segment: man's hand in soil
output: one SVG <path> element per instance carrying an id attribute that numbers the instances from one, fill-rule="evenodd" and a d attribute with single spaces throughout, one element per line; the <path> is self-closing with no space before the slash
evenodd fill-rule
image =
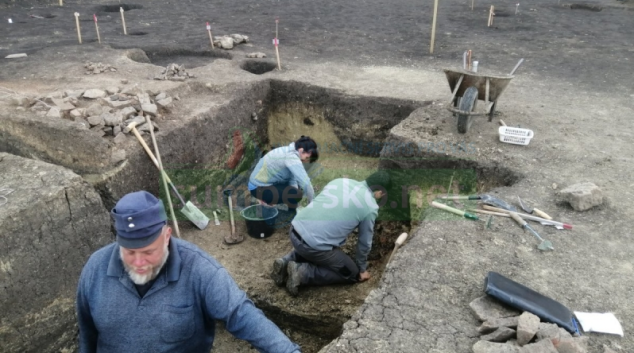
<path id="1" fill-rule="evenodd" d="M 364 271 L 359 274 L 359 282 L 363 282 L 370 279 L 371 277 L 370 273 L 368 271 Z"/>

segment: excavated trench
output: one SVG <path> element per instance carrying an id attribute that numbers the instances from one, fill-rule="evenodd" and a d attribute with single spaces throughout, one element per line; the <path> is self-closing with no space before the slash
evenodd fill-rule
<path id="1" fill-rule="evenodd" d="M 231 137 L 226 144 L 230 148 L 222 153 L 225 167 L 202 173 L 193 178 L 191 173 L 174 173 L 173 179 L 189 184 L 192 191 L 189 197 L 209 205 L 210 190 L 234 189 L 234 203 L 238 210 L 253 203 L 245 187 L 250 169 L 262 155 L 273 148 L 290 143 L 303 135 L 312 136 L 320 146 L 320 160 L 307 168 L 317 192 L 332 179 L 344 177 L 362 180 L 378 169 L 386 170 L 393 177 L 393 186 L 381 204 L 381 210 L 376 225 L 372 250 L 368 258 L 375 279 L 371 285 L 339 286 L 308 290 L 297 299 L 290 298 L 283 290 L 271 290 L 270 285 L 262 287 L 257 277 L 251 283 L 246 278 L 249 295 L 260 308 L 295 340 L 302 344 L 304 352 L 316 352 L 341 333 L 342 326 L 358 308 L 372 288 L 377 286 L 396 239 L 401 232 L 408 232 L 424 218 L 426 208 L 432 195 L 446 191 L 448 186 L 453 193 L 476 193 L 496 186 L 513 184 L 519 177 L 512 172 L 498 166 L 481 165 L 474 159 L 447 158 L 411 160 L 405 165 L 389 151 L 400 148 L 390 141 L 390 130 L 407 118 L 416 110 L 431 108 L 430 103 L 383 98 L 346 95 L 340 92 L 296 82 L 270 81 L 270 86 L 265 95 L 253 106 L 253 110 L 236 113 L 241 116 L 249 116 L 253 125 L 243 128 L 237 127 L 221 137 Z M 287 223 L 282 223 L 271 238 L 286 246 Z M 342 249 L 354 257 L 356 238 L 355 234 Z M 260 254 L 271 257 L 264 266 L 271 263 L 276 256 Z"/>
<path id="2" fill-rule="evenodd" d="M 179 216 L 185 236 L 215 256 L 228 269 L 257 305 L 294 340 L 301 344 L 304 352 L 315 352 L 340 334 L 344 323 L 354 314 L 371 290 L 377 286 L 396 238 L 403 232 L 407 232 L 425 217 L 426 199 L 435 193 L 446 192 L 448 185 L 454 193 L 479 192 L 496 186 L 513 184 L 520 176 L 500 166 L 482 163 L 474 158 L 398 158 L 396 151 L 411 143 L 396 143 L 395 127 L 434 107 L 428 102 L 348 95 L 338 91 L 291 81 L 263 80 L 229 87 L 230 92 L 223 93 L 200 83 L 186 83 L 169 94 L 181 94 L 180 109 L 165 111 L 158 137 L 167 172 L 186 200 L 190 200 L 212 219 L 206 230 L 199 231 Z M 317 193 L 330 180 L 342 177 L 363 179 L 378 169 L 384 169 L 393 176 L 393 186 L 382 201 L 369 260 L 373 280 L 353 286 L 332 286 L 302 289 L 298 298 L 290 297 L 283 289 L 275 287 L 266 274 L 273 260 L 289 250 L 286 229 L 283 224 L 269 240 L 249 240 L 230 249 L 218 245 L 222 238 L 220 227 L 214 228 L 212 212 L 220 207 L 223 225 L 228 224 L 226 206 L 217 195 L 225 188 L 235 189 L 235 206 L 244 207 L 251 199 L 239 193 L 246 191 L 246 181 L 255 162 L 268 150 L 295 140 L 302 135 L 312 136 L 320 145 L 320 160 L 309 169 Z M 8 122 L 24 135 L 5 137 L 1 150 L 67 167 L 81 175 L 97 189 L 109 210 L 124 193 L 143 189 L 159 194 L 158 172 L 134 139 L 129 136 L 125 148 L 128 157 L 120 163 L 108 165 L 112 136 L 96 137 L 79 129 L 70 129 L 64 124 L 42 124 L 16 118 Z M 343 250 L 353 255 L 356 242 L 354 233 Z M 224 103 L 208 106 L 215 99 Z M 169 125 L 176 118 L 182 120 L 176 125 Z M 438 132 L 430 134 L 431 139 L 439 138 Z M 138 50 L 138 57 L 148 56 Z M 62 154 L 50 153 L 62 149 Z"/>

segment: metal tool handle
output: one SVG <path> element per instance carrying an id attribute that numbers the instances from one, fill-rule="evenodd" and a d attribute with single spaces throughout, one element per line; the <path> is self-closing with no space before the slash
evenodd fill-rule
<path id="1" fill-rule="evenodd" d="M 523 62 L 525 58 L 521 58 L 519 61 L 510 73 L 511 77 Z"/>

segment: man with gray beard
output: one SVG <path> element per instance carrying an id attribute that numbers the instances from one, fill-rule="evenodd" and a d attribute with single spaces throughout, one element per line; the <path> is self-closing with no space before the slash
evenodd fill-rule
<path id="1" fill-rule="evenodd" d="M 172 229 L 168 225 L 163 203 L 148 192 L 140 191 L 125 195 L 111 211 L 114 221 L 117 241 L 93 253 L 82 271 L 77 292 L 77 306 L 80 352 L 209 352 L 213 344 L 216 320 L 223 321 L 228 331 L 236 337 L 250 342 L 259 352 L 278 353 L 300 353 L 300 347 L 289 340 L 246 296 L 223 267 L 213 258 L 195 245 L 180 239 L 171 238 Z"/>

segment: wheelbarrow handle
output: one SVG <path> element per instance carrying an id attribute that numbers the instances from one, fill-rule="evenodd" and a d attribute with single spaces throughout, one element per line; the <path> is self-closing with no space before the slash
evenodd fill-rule
<path id="1" fill-rule="evenodd" d="M 512 76 L 523 62 L 524 60 L 524 58 L 521 58 L 513 69 L 510 73 L 511 77 Z"/>

